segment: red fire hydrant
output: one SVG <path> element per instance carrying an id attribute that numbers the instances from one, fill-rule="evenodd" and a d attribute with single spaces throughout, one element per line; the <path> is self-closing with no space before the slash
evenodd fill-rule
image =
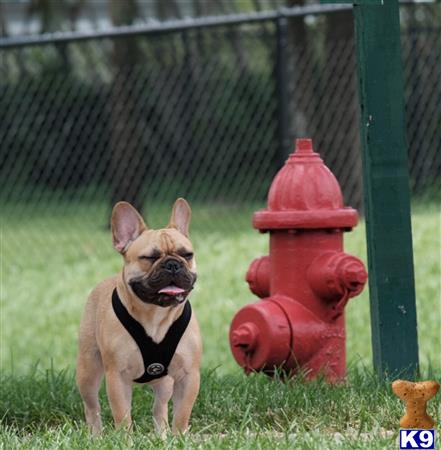
<path id="1" fill-rule="evenodd" d="M 363 262 L 357 258 L 343 252 L 343 231 L 349 231 L 357 224 L 358 216 L 356 210 L 343 206 L 342 194 L 337 180 L 318 155 L 313 151 L 311 139 L 297 139 L 296 149 L 276 176 L 269 191 L 268 208 L 254 213 L 253 226 L 261 231 L 270 233 L 270 254 L 256 259 L 251 263 L 246 276 L 251 291 L 262 299 L 241 309 L 233 319 L 230 330 L 230 343 L 234 359 L 248 372 L 255 370 L 273 374 L 276 367 L 293 374 L 301 370 L 309 380 L 322 372 L 328 382 L 335 382 L 344 378 L 346 369 L 345 352 L 345 330 L 344 309 L 349 299 L 359 294 L 366 283 L 367 275 Z"/>

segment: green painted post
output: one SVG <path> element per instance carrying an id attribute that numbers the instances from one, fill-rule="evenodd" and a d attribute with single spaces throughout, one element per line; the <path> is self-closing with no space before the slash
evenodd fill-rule
<path id="1" fill-rule="evenodd" d="M 363 169 L 365 200 L 366 230 L 367 236 L 372 338 L 374 367 L 381 376 L 388 375 L 412 379 L 418 372 L 418 349 L 410 207 L 410 196 L 404 110 L 404 90 L 402 70 L 398 0 L 388 0 L 377 2 L 370 0 L 358 0 L 354 6 L 361 114 L 361 130 L 363 150 Z"/>
<path id="2" fill-rule="evenodd" d="M 418 349 L 410 207 L 410 196 L 404 110 L 404 90 L 402 70 L 398 0 L 387 0 L 382 6 L 368 5 L 354 5 L 356 31 L 361 110 L 361 129 L 363 148 L 363 164 L 365 195 L 366 221 L 370 282 L 371 319 L 374 366 L 380 374 L 400 375 L 406 378 L 413 378 L 418 370 Z"/>

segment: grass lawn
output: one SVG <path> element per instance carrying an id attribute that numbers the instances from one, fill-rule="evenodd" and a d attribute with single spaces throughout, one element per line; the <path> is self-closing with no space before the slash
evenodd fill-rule
<path id="1" fill-rule="evenodd" d="M 111 430 L 100 440 L 90 441 L 84 428 L 81 404 L 73 379 L 76 351 L 76 336 L 81 313 L 88 293 L 97 282 L 120 269 L 120 257 L 111 247 L 110 234 L 105 225 L 108 212 L 102 204 L 83 204 L 79 203 L 26 211 L 19 215 L 18 207 L 2 209 L 1 332 L 1 382 L 0 415 L 2 419 L 1 448 L 126 448 L 132 444 L 136 448 L 158 448 L 167 446 L 181 448 L 337 448 L 397 448 L 395 441 L 398 421 L 403 408 L 387 386 L 372 377 L 368 292 L 350 301 L 347 310 L 347 342 L 349 373 L 347 382 L 343 386 L 331 387 L 320 382 L 308 383 L 297 380 L 288 383 L 272 382 L 259 375 L 245 377 L 232 359 L 227 338 L 230 320 L 241 306 L 254 300 L 244 281 L 244 275 L 252 259 L 267 252 L 268 236 L 260 235 L 248 225 L 253 208 L 194 207 L 194 225 L 192 230 L 199 270 L 199 281 L 192 298 L 192 304 L 201 324 L 204 346 L 202 391 L 193 414 L 191 435 L 161 443 L 151 434 L 150 397 L 149 388 L 137 386 L 134 401 L 134 415 L 137 427 L 130 441 L 122 434 Z M 441 372 L 440 332 L 441 320 L 440 213 L 437 204 L 415 208 L 413 217 L 414 245 L 420 353 L 424 377 L 439 377 Z M 346 250 L 366 260 L 364 228 L 362 224 L 346 236 Z M 156 227 L 164 223 L 168 213 L 160 206 L 149 211 L 149 222 Z M 430 410 L 440 423 L 440 400 L 431 401 Z M 102 397 L 106 422 L 111 425 L 106 399 Z"/>

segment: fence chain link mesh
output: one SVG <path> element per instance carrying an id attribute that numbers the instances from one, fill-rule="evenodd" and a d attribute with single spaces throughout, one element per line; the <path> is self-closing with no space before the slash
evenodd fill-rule
<path id="1" fill-rule="evenodd" d="M 282 60 L 277 44 L 278 33 L 275 20 L 129 37 L 105 38 L 0 49 L 0 174 L 2 182 L 0 197 L 4 227 L 5 257 L 11 256 L 17 246 L 25 246 L 36 262 L 40 256 L 31 254 L 33 240 L 48 241 L 57 246 L 68 242 L 74 254 L 88 255 L 100 253 L 103 244 L 111 207 L 117 200 L 128 200 L 149 216 L 165 217 L 175 197 L 185 196 L 194 208 L 196 232 L 212 231 L 227 232 L 250 230 L 250 212 L 264 205 L 271 180 L 286 157 L 288 149 L 283 145 L 280 128 L 283 100 L 287 103 L 288 128 L 285 132 L 291 142 L 297 137 L 308 136 L 341 183 L 346 203 L 361 209 L 363 203 L 355 52 L 351 27 L 346 35 L 333 29 L 332 14 L 288 19 L 287 47 Z M 438 201 L 441 194 L 441 4 L 415 4 L 402 7 L 402 41 L 406 96 L 409 161 L 413 195 L 422 201 Z M 64 227 L 55 229 L 47 225 L 61 218 Z M 281 87 L 280 70 L 286 70 L 287 85 Z M 33 220 L 32 233 L 21 224 Z"/>

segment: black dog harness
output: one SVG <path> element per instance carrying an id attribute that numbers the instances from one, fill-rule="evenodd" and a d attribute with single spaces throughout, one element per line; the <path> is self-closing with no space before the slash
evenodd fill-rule
<path id="1" fill-rule="evenodd" d="M 132 337 L 138 346 L 142 356 L 145 370 L 144 375 L 132 381 L 139 383 L 146 383 L 158 378 L 164 377 L 168 372 L 168 367 L 179 343 L 186 329 L 192 314 L 191 304 L 187 301 L 180 317 L 171 325 L 164 338 L 160 343 L 155 343 L 149 335 L 145 331 L 141 324 L 131 316 L 121 301 L 115 288 L 112 295 L 112 303 L 114 311 L 116 315 L 124 327 Z"/>

